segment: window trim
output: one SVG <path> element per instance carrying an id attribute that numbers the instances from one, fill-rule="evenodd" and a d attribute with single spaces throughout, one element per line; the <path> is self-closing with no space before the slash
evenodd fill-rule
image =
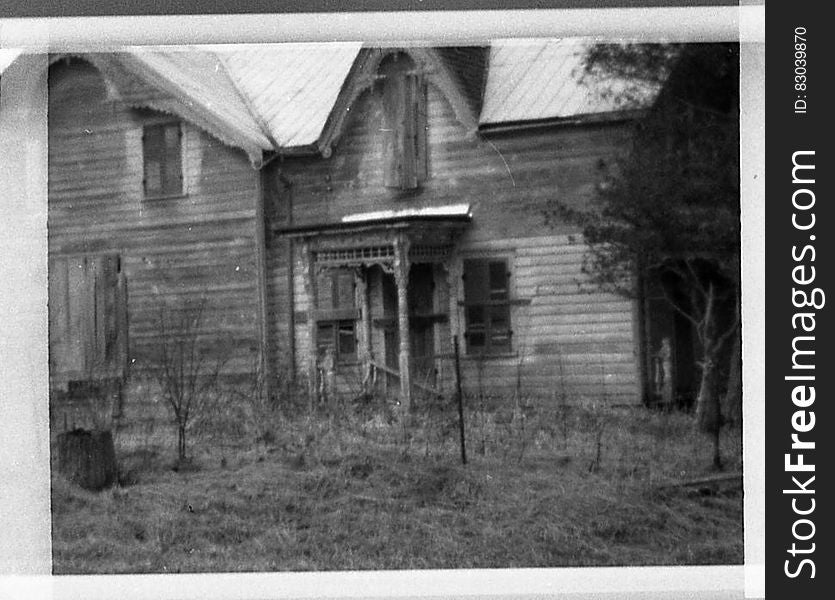
<path id="1" fill-rule="evenodd" d="M 356 306 L 355 289 L 356 282 L 352 282 L 352 290 L 351 301 L 342 305 L 333 305 L 334 299 L 338 303 L 345 298 L 341 292 L 339 278 L 346 273 L 340 273 L 343 269 L 336 268 L 325 271 L 327 275 L 324 282 L 320 279 L 321 275 L 317 277 L 316 293 L 318 306 L 321 300 L 319 294 L 322 284 L 331 286 L 329 297 L 331 301 L 331 305 L 327 307 L 314 309 L 313 316 L 315 323 L 315 336 L 314 345 L 317 361 L 322 359 L 324 347 L 320 345 L 320 329 L 331 326 L 330 342 L 328 346 L 334 348 L 334 365 L 345 365 L 356 364 L 359 360 L 359 341 L 357 335 L 357 322 L 359 318 L 359 310 Z M 340 347 L 340 329 L 349 325 L 351 329 L 353 342 L 353 353 L 342 353 Z"/>
<path id="2" fill-rule="evenodd" d="M 176 119 L 149 119 L 142 124 L 140 137 L 142 161 L 142 199 L 153 201 L 186 197 L 188 194 L 187 187 L 185 151 L 186 139 L 186 129 L 183 121 Z M 170 126 L 177 126 L 179 135 L 178 153 L 179 157 L 179 175 L 180 185 L 178 191 L 168 191 L 160 189 L 159 193 L 149 193 L 148 187 L 146 138 L 148 129 L 160 128 L 164 129 Z"/>
<path id="3" fill-rule="evenodd" d="M 461 274 L 464 300 L 458 304 L 464 308 L 464 326 L 465 354 L 470 357 L 486 357 L 509 356 L 514 354 L 513 334 L 513 313 L 512 308 L 516 303 L 512 296 L 512 257 L 505 255 L 479 255 L 462 257 Z M 485 285 L 485 294 L 479 299 L 467 298 L 467 264 L 470 261 L 484 264 Z M 497 328 L 493 327 L 490 311 L 491 307 L 504 307 L 506 311 L 506 317 L 507 327 L 500 330 L 506 334 L 507 342 L 499 345 L 494 345 L 492 341 Z M 490 276 L 491 264 L 501 263 L 504 267 L 506 275 L 504 292 L 505 298 L 491 298 L 494 292 L 490 286 Z M 483 324 L 483 329 L 479 326 L 476 332 L 484 335 L 484 345 L 473 346 L 471 340 L 473 333 L 473 328 L 470 317 L 471 308 L 480 308 L 484 309 Z"/>

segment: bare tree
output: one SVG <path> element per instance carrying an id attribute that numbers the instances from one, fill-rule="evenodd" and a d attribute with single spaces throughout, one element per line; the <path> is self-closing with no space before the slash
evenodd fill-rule
<path id="1" fill-rule="evenodd" d="M 161 394 L 172 413 L 177 429 L 177 453 L 179 463 L 187 460 L 187 432 L 194 419 L 207 407 L 218 392 L 218 380 L 224 362 L 222 358 L 211 359 L 203 342 L 201 332 L 206 303 L 205 298 L 195 302 L 186 300 L 179 307 L 161 306 L 158 311 L 157 327 L 154 348 L 146 363 L 147 370 L 151 377 L 159 386 Z"/>

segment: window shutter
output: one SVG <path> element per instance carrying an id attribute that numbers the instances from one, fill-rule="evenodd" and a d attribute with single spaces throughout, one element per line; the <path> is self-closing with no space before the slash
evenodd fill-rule
<path id="1" fill-rule="evenodd" d="M 511 351 L 511 321 L 508 265 L 507 260 L 465 259 L 464 264 L 464 280 L 467 351 L 475 353 L 502 353 Z"/>
<path id="2" fill-rule="evenodd" d="M 400 152 L 402 135 L 402 116 L 401 87 L 398 83 L 398 79 L 394 77 L 388 77 L 384 80 L 383 91 L 383 158 L 385 166 L 384 183 L 386 187 L 400 187 L 402 174 L 402 152 Z"/>
<path id="3" fill-rule="evenodd" d="M 488 265 L 487 261 L 479 259 L 464 259 L 464 281 L 465 303 L 470 304 L 478 304 L 486 302 L 489 298 L 488 289 Z"/>
<path id="4" fill-rule="evenodd" d="M 336 292 L 335 295 L 333 308 L 337 309 L 350 308 L 355 308 L 355 298 L 354 285 L 355 287 L 354 275 L 353 271 L 339 270 L 334 273 L 335 287 Z"/>
<path id="5" fill-rule="evenodd" d="M 330 322 L 324 322 L 317 325 L 317 335 L 316 344 L 317 354 L 320 359 L 326 354 L 327 349 L 331 349 L 335 352 L 336 349 L 335 344 L 334 323 Z"/>
<path id="6" fill-rule="evenodd" d="M 428 121 L 427 110 L 427 85 L 422 77 L 415 76 L 414 117 L 415 122 L 414 131 L 415 160 L 416 176 L 416 184 L 420 185 L 428 178 L 428 165 L 427 136 Z"/>
<path id="7" fill-rule="evenodd" d="M 500 261 L 490 261 L 488 266 L 489 272 L 489 300 L 506 300 L 509 298 L 508 285 L 508 274 L 506 261 L 502 260 Z"/>
<path id="8" fill-rule="evenodd" d="M 408 73 L 402 80 L 403 91 L 402 128 L 401 149 L 403 166 L 401 184 L 402 189 L 414 189 L 417 185 L 416 156 L 417 147 L 416 138 L 416 118 L 417 76 Z"/>

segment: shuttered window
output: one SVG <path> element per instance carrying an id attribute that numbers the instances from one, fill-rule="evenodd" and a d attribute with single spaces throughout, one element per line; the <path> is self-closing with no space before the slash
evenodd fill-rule
<path id="1" fill-rule="evenodd" d="M 121 377 L 125 375 L 128 357 L 128 322 L 126 281 L 118 255 L 54 257 L 49 262 L 48 292 L 50 375 L 52 379 L 68 381 Z"/>
<path id="2" fill-rule="evenodd" d="M 143 137 L 144 193 L 146 198 L 156 198 L 183 195 L 182 142 L 182 129 L 179 122 L 148 125 L 143 128 Z"/>
<path id="3" fill-rule="evenodd" d="M 467 353 L 472 355 L 487 354 L 501 354 L 510 352 L 512 348 L 511 339 L 510 301 L 508 261 L 504 259 L 465 259 L 463 273 L 465 300 L 465 313 Z"/>
<path id="4" fill-rule="evenodd" d="M 383 130 L 385 134 L 384 148 L 385 166 L 385 185 L 389 187 L 410 190 L 419 188 L 428 177 L 427 127 L 427 89 L 423 76 L 413 72 L 404 73 L 395 71 L 385 78 L 383 97 L 384 119 Z"/>
<path id="5" fill-rule="evenodd" d="M 318 310 L 316 343 L 318 357 L 322 358 L 329 348 L 333 353 L 335 362 L 343 364 L 357 361 L 357 352 L 355 308 L 355 289 L 354 272 L 343 269 L 326 270 L 317 280 L 317 302 Z"/>

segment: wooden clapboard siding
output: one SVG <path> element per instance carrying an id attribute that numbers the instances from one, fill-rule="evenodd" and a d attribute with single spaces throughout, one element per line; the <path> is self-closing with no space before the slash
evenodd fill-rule
<path id="1" fill-rule="evenodd" d="M 379 90 L 365 91 L 351 108 L 350 118 L 330 158 L 288 158 L 282 163 L 281 174 L 293 183 L 292 224 L 305 225 L 336 222 L 346 215 L 387 209 L 470 203 L 474 220 L 459 239 L 458 256 L 506 256 L 511 270 L 513 349 L 508 356 L 480 359 L 465 355 L 462 360 L 463 383 L 467 392 L 551 396 L 556 389 L 577 400 L 604 396 L 614 402 L 640 402 L 636 331 L 632 301 L 599 291 L 581 270 L 587 249 L 575 224 L 546 221 L 545 214 L 557 201 L 579 208 L 590 201 L 632 131 L 625 123 L 609 123 L 533 128 L 481 136 L 472 134 L 457 120 L 449 102 L 430 81 L 428 100 L 428 150 L 429 176 L 419 191 L 403 192 L 386 187 L 382 103 Z M 447 323 L 436 326 L 436 350 L 440 356 L 440 386 L 451 386 L 451 335 L 458 332 L 464 352 L 462 308 Z M 297 364 L 301 367 L 311 348 L 308 325 L 296 324 Z M 308 301 L 298 261 L 294 264 L 296 314 L 305 315 Z M 375 271 L 369 282 L 371 318 L 382 316 L 379 273 Z M 372 327 L 371 344 L 377 361 L 384 362 L 383 331 Z M 439 285 L 436 301 L 444 312 L 446 288 Z M 458 286 L 459 301 L 463 301 L 463 286 Z"/>
<path id="2" fill-rule="evenodd" d="M 507 256 L 509 261 L 511 297 L 515 302 L 511 309 L 513 350 L 508 356 L 483 358 L 467 356 L 462 363 L 466 390 L 503 394 L 518 393 L 535 396 L 546 396 L 556 390 L 570 398 L 605 397 L 613 401 L 629 403 L 639 402 L 637 343 L 634 335 L 633 302 L 625 298 L 601 292 L 589 283 L 582 269 L 585 247 L 575 235 L 547 235 L 472 243 L 462 247 L 463 254 Z"/>
<path id="3" fill-rule="evenodd" d="M 54 257 L 119 254 L 127 283 L 131 356 L 141 361 L 152 353 L 159 336 L 159 310 L 177 311 L 187 304 L 205 304 L 201 340 L 219 358 L 228 359 L 227 369 L 237 372 L 252 371 L 258 346 L 256 264 L 254 225 L 259 176 L 243 152 L 229 147 L 189 124 L 183 124 L 184 195 L 176 197 L 144 200 L 143 189 L 142 125 L 172 118 L 158 112 L 134 109 L 109 98 L 106 85 L 95 68 L 78 60 L 68 65 L 58 64 L 50 69 L 49 142 L 49 253 Z"/>
<path id="4" fill-rule="evenodd" d="M 373 91 L 364 92 L 351 109 L 351 120 L 329 159 L 307 159 L 287 160 L 283 171 L 294 183 L 294 223 L 298 225 L 335 221 L 347 214 L 407 206 L 428 206 L 467 202 L 473 206 L 474 222 L 467 235 L 470 240 L 506 239 L 538 232 L 569 233 L 577 228 L 562 223 L 548 229 L 542 214 L 557 199 L 572 205 L 581 205 L 589 200 L 616 152 L 630 132 L 626 125 L 603 124 L 532 130 L 483 138 L 471 135 L 456 119 L 450 105 L 437 89 L 430 84 L 428 100 L 429 178 L 418 193 L 400 192 L 384 186 L 384 167 L 381 105 L 379 95 Z M 515 218 L 507 219 L 510 209 Z"/>

